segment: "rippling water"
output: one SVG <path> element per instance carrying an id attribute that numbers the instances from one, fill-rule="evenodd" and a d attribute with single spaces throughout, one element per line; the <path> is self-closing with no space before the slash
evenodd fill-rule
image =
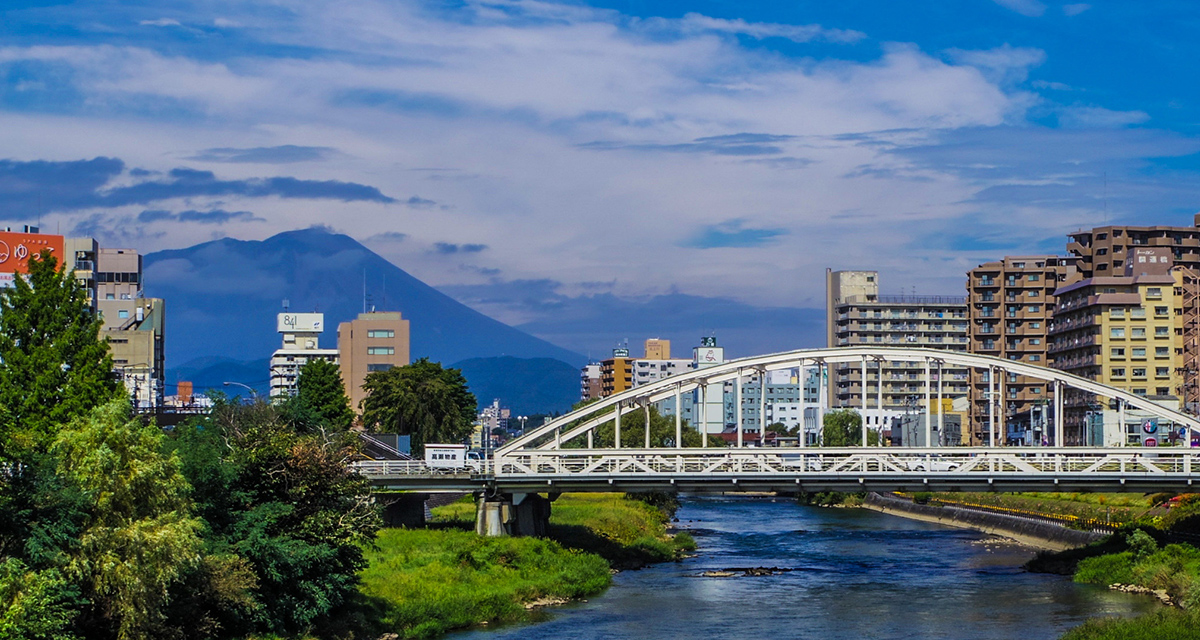
<path id="1" fill-rule="evenodd" d="M 618 574 L 611 589 L 587 602 L 551 609 L 546 620 L 531 624 L 455 634 L 456 639 L 486 640 L 700 638 L 729 639 L 887 639 L 1036 640 L 1056 638 L 1065 630 L 1097 615 L 1134 615 L 1154 608 L 1151 599 L 1075 584 L 1065 577 L 1023 572 L 1020 567 L 1034 552 L 972 531 L 942 527 L 859 509 L 820 509 L 801 506 L 785 498 L 686 498 L 678 514 L 680 528 L 691 531 L 701 548 L 697 558 Z M 771 577 L 700 578 L 701 572 L 736 567 L 779 567 L 793 570 Z"/>

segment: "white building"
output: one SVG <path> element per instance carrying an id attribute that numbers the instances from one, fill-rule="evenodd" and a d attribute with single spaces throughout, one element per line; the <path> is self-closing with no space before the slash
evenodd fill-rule
<path id="1" fill-rule="evenodd" d="M 277 317 L 277 330 L 282 336 L 282 347 L 273 353 L 270 363 L 270 396 L 274 398 L 295 395 L 299 371 L 310 359 L 324 359 L 338 365 L 339 359 L 338 349 L 322 349 L 319 345 L 319 337 L 324 329 L 324 319 L 322 313 L 280 313 Z"/>

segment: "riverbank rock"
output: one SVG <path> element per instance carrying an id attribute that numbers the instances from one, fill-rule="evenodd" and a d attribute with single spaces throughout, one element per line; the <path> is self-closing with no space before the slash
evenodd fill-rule
<path id="1" fill-rule="evenodd" d="M 758 577 L 779 575 L 794 570 L 790 568 L 768 567 L 753 567 L 751 568 L 728 568 L 720 570 L 712 570 L 701 573 L 701 577 Z"/>
<path id="2" fill-rule="evenodd" d="M 558 597 L 542 597 L 524 604 L 525 610 L 530 610 L 541 607 L 562 605 L 568 603 L 570 599 Z"/>
<path id="3" fill-rule="evenodd" d="M 1153 596 L 1163 604 L 1169 606 L 1176 606 L 1175 602 L 1165 590 L 1161 589 L 1153 589 L 1142 586 L 1116 583 L 1109 585 L 1109 589 L 1127 593 L 1144 594 Z"/>
<path id="4" fill-rule="evenodd" d="M 712 571 L 706 571 L 699 574 L 703 577 L 718 577 L 716 578 L 734 577 L 739 575 L 738 573 L 729 571 L 718 571 L 714 570 Z"/>

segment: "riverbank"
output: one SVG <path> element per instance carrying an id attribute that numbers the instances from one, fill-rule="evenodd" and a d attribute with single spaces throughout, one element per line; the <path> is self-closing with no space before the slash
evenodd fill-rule
<path id="1" fill-rule="evenodd" d="M 357 637 L 376 637 L 393 633 L 400 638 L 431 638 L 456 629 L 529 620 L 539 607 L 563 603 L 597 594 L 610 586 L 613 570 L 678 559 L 696 545 L 687 533 L 671 535 L 667 529 L 673 509 L 669 500 L 661 508 L 620 494 L 564 494 L 554 503 L 548 538 L 485 538 L 474 534 L 475 504 L 470 497 L 433 509 L 429 529 L 385 529 L 379 533 L 375 546 L 364 553 L 370 565 L 360 573 L 363 604 Z"/>
<path id="2" fill-rule="evenodd" d="M 1012 539 L 1023 545 L 1048 551 L 1061 551 L 1086 545 L 1104 538 L 1105 534 L 1070 529 L 1056 524 L 1009 515 L 964 509 L 951 506 L 939 506 L 923 505 L 885 494 L 869 493 L 863 500 L 861 507 L 892 515 L 959 528 L 965 528 Z"/>

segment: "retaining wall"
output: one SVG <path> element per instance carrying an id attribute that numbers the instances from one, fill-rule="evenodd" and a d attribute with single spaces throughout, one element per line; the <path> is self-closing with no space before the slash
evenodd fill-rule
<path id="1" fill-rule="evenodd" d="M 1009 515 L 978 511 L 950 506 L 936 506 L 915 504 L 910 501 L 878 493 L 868 493 L 863 507 L 889 514 L 956 527 L 973 529 L 987 533 L 1012 538 L 1025 545 L 1057 551 L 1083 546 L 1103 538 L 1108 534 L 1070 529 L 1059 525 Z"/>

